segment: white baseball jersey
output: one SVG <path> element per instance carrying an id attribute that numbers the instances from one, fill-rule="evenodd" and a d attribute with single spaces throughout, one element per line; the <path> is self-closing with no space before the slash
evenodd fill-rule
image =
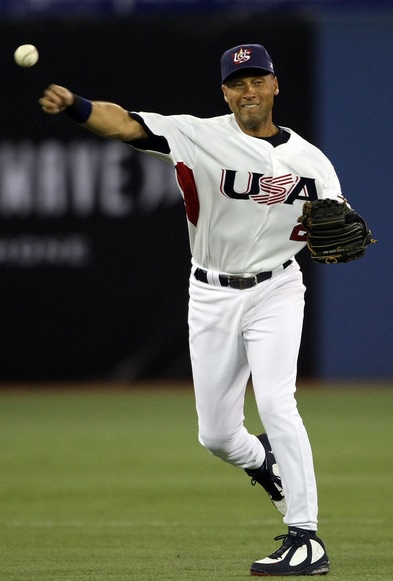
<path id="1" fill-rule="evenodd" d="M 231 274 L 249 275 L 274 269 L 294 256 L 305 244 L 305 233 L 296 221 L 301 214 L 304 201 L 319 198 L 337 198 L 341 195 L 340 184 L 332 164 L 320 150 L 288 128 L 282 128 L 290 134 L 288 141 L 275 147 L 269 141 L 249 136 L 241 130 L 232 114 L 203 119 L 188 115 L 164 115 L 142 112 L 131 115 L 143 123 L 148 131 L 157 136 L 164 136 L 170 149 L 165 152 L 143 147 L 144 151 L 175 166 L 178 184 L 184 199 L 187 213 L 190 243 L 194 264 L 208 270 Z M 130 144 L 139 149 L 139 143 Z"/>

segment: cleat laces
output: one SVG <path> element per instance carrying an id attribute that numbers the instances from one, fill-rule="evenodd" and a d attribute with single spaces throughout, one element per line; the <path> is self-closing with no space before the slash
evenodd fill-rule
<path id="1" fill-rule="evenodd" d="M 288 550 L 293 547 L 300 547 L 303 543 L 302 538 L 305 535 L 299 535 L 289 532 L 289 533 L 276 536 L 273 540 L 283 540 L 282 545 L 274 552 L 268 557 L 272 559 L 277 559 L 281 558 L 284 553 Z"/>

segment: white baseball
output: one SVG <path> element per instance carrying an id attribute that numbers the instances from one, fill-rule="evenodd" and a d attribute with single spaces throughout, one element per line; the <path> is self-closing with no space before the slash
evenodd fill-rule
<path id="1" fill-rule="evenodd" d="M 25 44 L 20 46 L 15 50 L 14 55 L 14 59 L 16 63 L 20 66 L 25 68 L 34 66 L 37 62 L 39 58 L 39 54 L 37 49 L 34 45 L 30 44 Z"/>

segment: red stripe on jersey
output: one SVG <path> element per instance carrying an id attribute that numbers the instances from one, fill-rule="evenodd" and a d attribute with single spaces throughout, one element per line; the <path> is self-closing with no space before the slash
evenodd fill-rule
<path id="1" fill-rule="evenodd" d="M 182 162 L 178 162 L 175 167 L 177 175 L 177 181 L 183 193 L 187 218 L 195 226 L 197 225 L 199 214 L 199 210 L 200 208 L 198 194 L 193 172 L 191 169 Z"/>

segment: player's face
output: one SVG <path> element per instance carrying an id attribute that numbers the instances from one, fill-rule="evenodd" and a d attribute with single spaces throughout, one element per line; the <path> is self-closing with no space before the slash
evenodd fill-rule
<path id="1" fill-rule="evenodd" d="M 274 102 L 274 97 L 279 93 L 277 78 L 271 74 L 260 76 L 246 76 L 228 80 L 222 87 L 224 97 L 241 128 L 244 132 L 253 135 L 263 134 L 269 127 L 272 123 L 272 110 Z"/>

